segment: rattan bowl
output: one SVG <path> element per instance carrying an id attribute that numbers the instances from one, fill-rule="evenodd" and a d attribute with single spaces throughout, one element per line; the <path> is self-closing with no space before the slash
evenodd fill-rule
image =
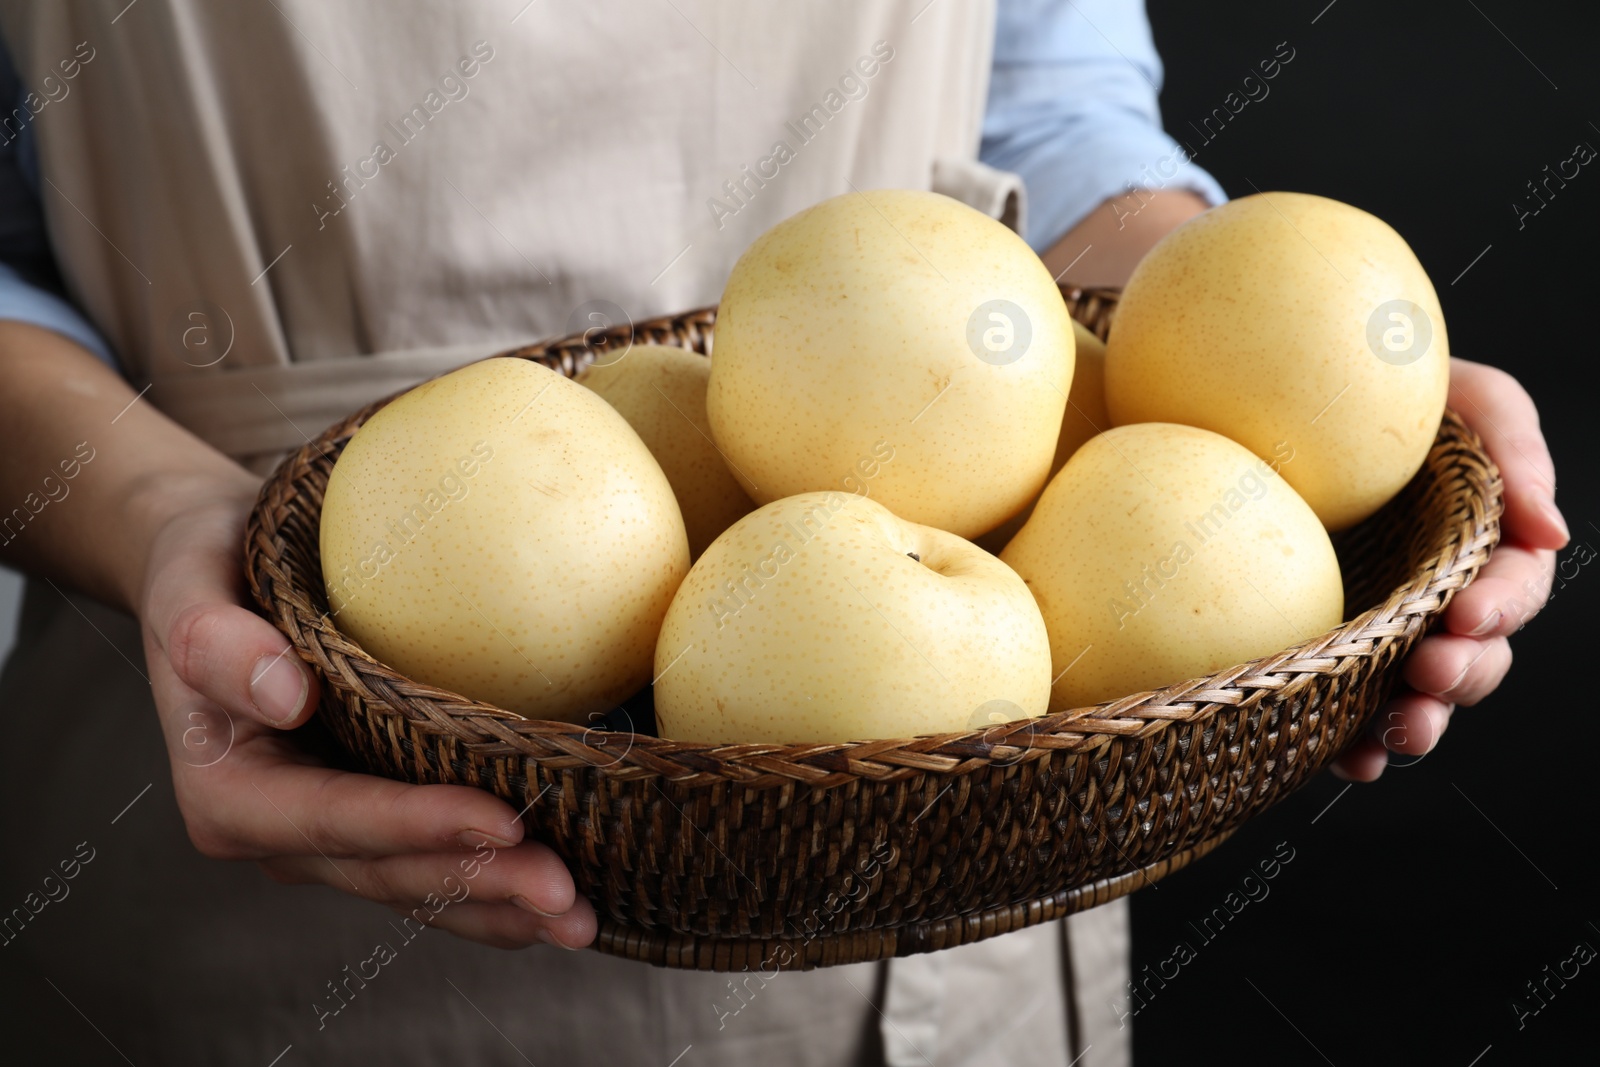
<path id="1" fill-rule="evenodd" d="M 345 442 L 381 402 L 348 417 L 287 458 L 264 485 L 246 535 L 247 574 L 257 602 L 322 678 L 321 719 L 360 766 L 397 780 L 481 786 L 522 809 L 530 834 L 562 855 L 599 916 L 599 950 L 670 967 L 728 970 L 806 969 L 938 950 L 1019 929 L 1114 899 L 1206 854 L 1249 818 L 1305 783 L 1359 735 L 1394 684 L 1402 658 L 1488 557 L 1497 539 L 1502 499 L 1500 477 L 1472 432 L 1450 411 L 1422 469 L 1401 495 L 1368 521 L 1336 538 L 1352 617 L 1340 627 L 1269 657 L 1108 703 L 969 733 L 836 744 L 710 746 L 559 722 L 530 720 L 406 678 L 371 658 L 333 624 L 321 579 L 318 514 L 330 470 Z M 703 310 L 514 350 L 570 376 L 608 345 L 653 342 L 711 352 L 715 312 Z M 1115 293 L 1064 292 L 1076 318 L 1105 336 Z"/>

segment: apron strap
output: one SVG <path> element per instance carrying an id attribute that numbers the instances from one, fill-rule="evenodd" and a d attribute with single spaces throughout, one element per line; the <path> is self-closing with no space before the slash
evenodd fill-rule
<path id="1" fill-rule="evenodd" d="M 1020 235 L 1026 227 L 1026 194 L 1022 178 L 1017 174 L 996 169 L 974 159 L 946 158 L 934 161 L 932 191 L 957 199 L 999 221 Z"/>

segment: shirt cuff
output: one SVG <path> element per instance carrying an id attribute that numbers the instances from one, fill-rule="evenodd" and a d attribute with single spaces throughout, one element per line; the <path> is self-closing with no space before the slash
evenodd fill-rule
<path id="1" fill-rule="evenodd" d="M 105 341 L 78 309 L 58 295 L 28 282 L 10 265 L 0 262 L 0 320 L 20 321 L 52 330 L 85 348 L 113 369 L 121 371 Z"/>

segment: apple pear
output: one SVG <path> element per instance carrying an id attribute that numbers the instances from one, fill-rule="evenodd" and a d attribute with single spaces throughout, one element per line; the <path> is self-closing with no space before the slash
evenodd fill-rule
<path id="1" fill-rule="evenodd" d="M 1073 373 L 1074 346 L 1070 318 L 1051 274 L 1022 238 L 995 220 L 951 198 L 920 190 L 880 190 L 845 194 L 822 202 L 778 224 L 757 239 L 735 264 L 720 305 L 707 402 L 712 435 L 729 460 L 758 486 L 752 494 L 760 504 L 803 492 L 841 489 L 879 441 L 896 453 L 872 486 L 872 496 L 905 520 L 971 537 L 992 529 L 1022 509 L 1045 484 Z"/>
<path id="2" fill-rule="evenodd" d="M 1104 364 L 1106 347 L 1099 337 L 1074 319 L 1076 356 L 1074 374 L 1050 472 L 1052 478 L 1081 446 L 1094 436 L 1110 427 L 1104 392 Z M 998 556 L 1032 514 L 1039 498 L 1035 497 L 1021 512 L 993 530 L 974 539 L 979 546 Z"/>
<path id="3" fill-rule="evenodd" d="M 1168 685 L 1273 653 L 1328 631 L 1342 619 L 1343 591 L 1339 565 L 1327 533 L 1310 508 L 1279 473 L 1301 460 L 1295 451 L 1280 451 L 1270 463 L 1221 435 L 1179 424 L 1142 423 L 1112 429 L 1086 442 L 1051 481 L 1028 522 L 1001 554 L 1035 596 L 1049 632 L 1054 680 L 1049 710 L 1062 711 Z"/>
<path id="4" fill-rule="evenodd" d="M 530 717 L 578 722 L 610 708 L 649 682 L 656 637 L 668 606 L 690 563 L 683 521 L 663 471 L 625 419 L 594 393 L 535 363 L 513 357 L 477 362 L 418 386 L 375 413 L 352 437 L 332 469 L 323 504 L 320 537 L 323 572 L 334 623 L 373 657 L 409 677 Z"/>
<path id="5" fill-rule="evenodd" d="M 634 345 L 619 357 L 587 367 L 576 380 L 608 401 L 639 435 L 661 467 L 678 501 L 688 536 L 691 561 L 698 558 L 717 535 L 756 506 L 712 440 L 706 416 L 706 392 L 711 363 L 706 357 L 682 348 L 656 345 Z"/>
<path id="6" fill-rule="evenodd" d="M 1272 192 L 1245 197 L 1198 215 L 1164 237 L 1136 266 L 1118 305 L 1106 356 L 1106 395 L 1113 423 L 1172 422 L 1200 427 L 1231 437 L 1265 460 L 1285 442 L 1297 457 L 1282 473 L 1331 531 L 1349 527 L 1372 514 L 1403 488 L 1419 469 L 1437 436 L 1448 392 L 1449 348 L 1442 311 L 1429 277 L 1404 239 L 1382 220 L 1348 204 L 1307 194 Z"/>
<path id="7" fill-rule="evenodd" d="M 1050 689 L 1050 649 L 1043 618 L 1022 580 L 999 560 L 956 535 L 900 519 L 873 499 L 841 492 L 812 492 L 769 503 L 737 521 L 695 563 L 669 608 L 656 650 L 655 706 L 660 734 L 677 740 L 722 743 L 828 743 L 984 729 L 992 724 L 1044 713 Z"/>

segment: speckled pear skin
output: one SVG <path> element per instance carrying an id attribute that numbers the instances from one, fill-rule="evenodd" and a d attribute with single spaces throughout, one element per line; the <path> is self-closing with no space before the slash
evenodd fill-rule
<path id="1" fill-rule="evenodd" d="M 1073 336 L 1069 315 L 1049 271 L 1020 237 L 993 219 L 948 197 L 921 191 L 877 190 L 834 197 L 785 220 L 758 238 L 734 266 L 720 305 L 707 405 L 712 434 L 729 459 L 759 487 L 753 494 L 760 504 L 801 492 L 838 489 L 875 442 L 887 441 L 898 457 L 872 485 L 872 495 L 904 519 L 972 537 L 998 526 L 1035 496 L 1046 480 L 1073 372 Z M 1032 339 L 1019 357 L 1005 364 L 979 358 L 968 338 L 969 322 L 982 304 L 1006 300 L 1023 310 Z"/>
<path id="2" fill-rule="evenodd" d="M 1142 423 L 1113 429 L 1086 442 L 1051 481 L 1030 519 L 1000 557 L 1022 577 L 1039 605 L 1049 633 L 1054 683 L 1049 710 L 1066 710 L 1173 684 L 1272 653 L 1329 630 L 1343 620 L 1343 582 L 1330 538 L 1313 512 L 1270 464 L 1223 436 L 1182 424 Z M 1285 472 L 1301 461 L 1297 452 L 1276 457 Z"/>
<path id="3" fill-rule="evenodd" d="M 608 710 L 650 681 L 656 634 L 674 592 L 689 568 L 683 521 L 666 478 L 644 444 L 619 414 L 596 394 L 531 361 L 497 358 L 475 363 L 418 387 L 377 412 L 351 439 L 333 468 L 323 506 L 320 539 L 325 581 L 338 626 L 378 660 L 415 679 L 531 717 L 579 722 Z"/>
<path id="4" fill-rule="evenodd" d="M 1052 478 L 1085 442 L 1111 425 L 1106 406 L 1104 386 L 1105 343 L 1074 319 L 1072 324 L 1075 336 L 1075 367 L 1067 404 L 1049 473 Z M 1031 515 L 1039 497 L 1035 496 L 1023 510 L 996 528 L 974 539 L 977 545 L 998 556 Z"/>
<path id="5" fill-rule="evenodd" d="M 713 442 L 706 416 L 706 393 L 711 363 L 706 357 L 682 348 L 653 345 L 634 345 L 613 361 L 589 367 L 576 380 L 608 401 L 635 430 L 660 465 L 677 498 L 688 536 L 691 562 L 699 557 L 715 537 L 757 506 Z"/>
<path id="6" fill-rule="evenodd" d="M 997 559 L 951 533 L 901 520 L 874 500 L 853 494 L 817 492 L 793 496 L 764 506 L 741 519 L 715 541 L 692 569 L 669 609 L 656 652 L 655 702 L 660 735 L 678 740 L 715 742 L 826 743 L 970 730 L 1045 712 L 1050 683 L 1050 652 L 1043 619 L 1021 579 Z"/>
<path id="7" fill-rule="evenodd" d="M 1372 514 L 1399 491 L 1419 469 L 1439 429 L 1448 389 L 1450 347 L 1435 289 L 1408 244 L 1385 222 L 1350 205 L 1312 195 L 1274 192 L 1246 197 L 1203 213 L 1167 235 L 1137 266 L 1119 302 L 1107 352 L 1106 387 L 1110 415 L 1117 425 L 1152 421 L 1181 422 L 1225 434 L 1266 458 L 1281 441 L 1293 446 L 1297 459 L 1282 473 L 1332 531 L 1351 526 Z M 1369 322 L 1383 304 L 1404 300 L 1420 309 L 1432 334 L 1427 348 L 1393 363 L 1379 357 L 1369 340 Z M 1380 314 L 1380 335 L 1393 323 Z"/>

